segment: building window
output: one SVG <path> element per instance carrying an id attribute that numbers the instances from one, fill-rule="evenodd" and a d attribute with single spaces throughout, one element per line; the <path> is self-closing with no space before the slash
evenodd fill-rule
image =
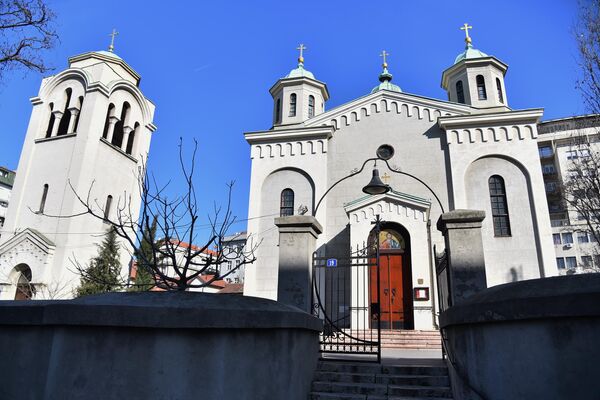
<path id="1" fill-rule="evenodd" d="M 47 197 L 49 186 L 48 184 L 44 184 L 43 188 L 43 192 L 38 212 L 40 214 L 44 212 L 45 205 Z"/>
<path id="2" fill-rule="evenodd" d="M 291 117 L 295 117 L 296 115 L 296 107 L 297 97 L 295 93 L 292 93 L 290 96 L 290 107 L 289 116 Z"/>
<path id="3" fill-rule="evenodd" d="M 73 128 L 73 132 L 76 133 L 78 131 L 78 127 L 81 114 L 82 106 L 84 98 L 85 97 L 81 96 L 78 99 L 78 111 L 74 124 Z"/>
<path id="4" fill-rule="evenodd" d="M 545 184 L 546 192 L 548 193 L 552 193 L 556 191 L 557 186 L 556 182 L 546 182 Z"/>
<path id="5" fill-rule="evenodd" d="M 569 269 L 575 269 L 577 266 L 577 262 L 576 257 L 566 257 L 566 267 Z"/>
<path id="6" fill-rule="evenodd" d="M 53 112 L 54 105 L 55 104 L 51 103 L 49 105 L 50 112 L 49 121 L 45 137 L 47 138 L 51 137 L 55 121 L 55 116 Z"/>
<path id="7" fill-rule="evenodd" d="M 457 102 L 465 104 L 464 90 L 463 87 L 463 83 L 460 79 L 456 84 L 456 90 L 457 98 Z"/>
<path id="8" fill-rule="evenodd" d="M 587 232 L 578 232 L 577 235 L 578 243 L 589 243 L 589 238 Z"/>
<path id="9" fill-rule="evenodd" d="M 571 232 L 565 232 L 567 233 L 562 233 L 562 240 L 563 244 L 573 244 L 573 236 Z"/>
<path id="10" fill-rule="evenodd" d="M 110 117 L 114 115 L 115 106 L 111 103 L 108 108 L 105 121 L 102 138 L 107 139 L 110 125 Z"/>
<path id="11" fill-rule="evenodd" d="M 592 268 L 593 266 L 593 260 L 592 256 L 582 256 L 582 263 L 584 268 Z"/>
<path id="12" fill-rule="evenodd" d="M 546 174 L 553 174 L 556 172 L 555 167 L 553 164 L 544 164 L 542 167 L 543 173 Z"/>
<path id="13" fill-rule="evenodd" d="M 591 156 L 590 155 L 589 149 L 581 149 L 579 152 L 581 157 L 583 158 L 587 158 Z"/>
<path id="14" fill-rule="evenodd" d="M 556 258 L 557 264 L 558 269 L 565 269 L 565 262 L 564 258 L 560 257 L 561 258 Z"/>
<path id="15" fill-rule="evenodd" d="M 538 149 L 540 157 L 543 158 L 551 157 L 553 154 L 553 152 L 552 147 L 548 146 L 543 146 L 545 147 L 541 147 Z"/>
<path id="16" fill-rule="evenodd" d="M 314 117 L 315 113 L 315 100 L 314 96 L 310 95 L 309 97 L 308 104 L 308 116 L 309 118 Z"/>
<path id="17" fill-rule="evenodd" d="M 494 236 L 501 237 L 511 236 L 510 224 L 504 180 L 498 175 L 494 175 L 488 179 L 494 230 Z"/>
<path id="18" fill-rule="evenodd" d="M 279 99 L 277 99 L 276 106 L 276 112 L 275 123 L 279 123 L 280 122 L 281 114 L 281 100 Z"/>
<path id="19" fill-rule="evenodd" d="M 479 100 L 487 100 L 487 95 L 486 90 L 484 77 L 482 75 L 478 75 L 476 78 L 477 87 L 478 95 Z"/>
<path id="20" fill-rule="evenodd" d="M 104 220 L 106 223 L 109 219 L 110 215 L 110 211 L 113 197 L 111 196 L 113 195 L 108 195 L 106 201 L 104 212 Z"/>
<path id="21" fill-rule="evenodd" d="M 290 216 L 294 214 L 294 193 L 292 189 L 287 188 L 281 192 L 280 207 L 280 216 Z"/>
<path id="22" fill-rule="evenodd" d="M 66 135 L 68 132 L 69 125 L 71 117 L 71 112 L 69 109 L 72 93 L 72 88 L 67 88 L 65 94 L 66 99 L 65 106 L 62 117 L 60 121 L 57 133 L 57 136 Z"/>
<path id="23" fill-rule="evenodd" d="M 568 160 L 573 160 L 578 159 L 578 152 L 575 150 L 569 150 L 571 151 L 566 151 L 566 155 Z"/>
<path id="24" fill-rule="evenodd" d="M 499 78 L 496 78 L 496 83 L 498 95 L 498 100 L 499 98 L 500 103 L 504 104 L 503 94 L 502 89 L 501 83 Z"/>
<path id="25" fill-rule="evenodd" d="M 112 139 L 112 144 L 117 147 L 122 147 L 123 143 L 124 133 L 124 127 L 127 122 L 130 109 L 131 108 L 128 102 L 124 102 L 122 108 L 120 120 L 116 122 Z"/>
<path id="26" fill-rule="evenodd" d="M 554 245 L 560 245 L 561 243 L 561 238 L 560 234 L 556 233 L 554 234 L 553 235 L 553 239 Z"/>

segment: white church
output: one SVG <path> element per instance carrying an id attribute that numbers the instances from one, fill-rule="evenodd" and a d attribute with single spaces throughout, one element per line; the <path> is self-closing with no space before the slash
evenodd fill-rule
<path id="1" fill-rule="evenodd" d="M 30 99 L 33 108 L 19 162 L 11 200 L 0 240 L 0 299 L 47 298 L 70 298 L 81 280 L 74 267 L 73 261 L 86 265 L 97 252 L 97 245 L 109 226 L 101 220 L 88 215 L 79 215 L 86 211 L 74 194 L 87 198 L 94 209 L 109 218 L 125 203 L 124 194 L 131 195 L 131 214 L 137 218 L 140 204 L 138 177 L 149 150 L 152 134 L 156 128 L 153 124 L 154 105 L 140 90 L 140 75 L 115 53 L 112 44 L 108 51 L 89 52 L 69 58 L 69 68 L 43 80 L 38 95 Z M 122 265 L 127 266 L 131 258 L 130 249 L 121 249 Z M 51 216 L 75 216 L 71 218 L 55 218 Z"/>
<path id="2" fill-rule="evenodd" d="M 317 241 L 317 252 L 340 258 L 372 241 L 373 221 L 378 214 L 384 222 L 380 238 L 381 266 L 387 274 L 381 293 L 394 309 L 388 327 L 410 329 L 433 329 L 436 316 L 436 296 L 433 246 L 444 249 L 443 236 L 434 226 L 443 210 L 467 209 L 484 210 L 486 214 L 482 229 L 488 286 L 519 280 L 557 275 L 548 208 L 538 152 L 537 125 L 544 112 L 541 108 L 514 110 L 509 107 L 509 96 L 503 83 L 508 66 L 500 60 L 474 48 L 466 26 L 466 47 L 441 75 L 441 84 L 449 99 L 441 100 L 405 93 L 394 83 L 385 58 L 378 85 L 361 97 L 327 111 L 324 105 L 330 97 L 326 84 L 305 68 L 301 44 L 298 65 L 269 89 L 274 101 L 272 126 L 269 130 L 245 133 L 252 161 L 247 235 L 260 243 L 256 264 L 246 269 L 244 294 L 275 299 L 277 295 L 278 275 L 278 231 L 273 218 L 301 213 L 313 214 L 324 229 Z M 392 168 L 412 175 L 418 179 L 389 170 L 384 162 L 377 164 L 381 177 L 393 190 L 381 195 L 365 195 L 361 189 L 371 178 L 373 163 L 369 163 L 361 173 L 341 182 L 323 196 L 336 182 L 361 168 L 366 159 L 373 158 L 380 145 L 391 145 L 396 153 L 388 162 Z M 430 294 L 426 300 L 414 298 L 414 288 L 426 288 Z M 366 277 L 355 291 L 364 292 L 369 283 Z"/>

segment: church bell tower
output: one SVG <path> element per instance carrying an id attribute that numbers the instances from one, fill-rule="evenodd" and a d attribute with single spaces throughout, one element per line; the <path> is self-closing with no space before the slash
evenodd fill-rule
<path id="1" fill-rule="evenodd" d="M 33 107 L 19 162 L 10 204 L 0 240 L 0 299 L 13 299 L 18 293 L 18 284 L 25 279 L 32 289 L 29 297 L 44 298 L 43 288 L 60 287 L 63 292 L 57 297 L 71 297 L 73 288 L 79 284 L 79 275 L 75 273 L 74 261 L 85 267 L 97 253 L 97 247 L 109 225 L 101 220 L 86 214 L 85 209 L 75 195 L 85 198 L 96 212 L 108 218 L 114 217 L 121 206 L 131 207 L 132 218 L 137 219 L 140 205 L 139 180 L 149 150 L 152 134 L 156 128 L 153 124 L 154 106 L 140 90 L 140 76 L 120 57 L 113 52 L 115 31 L 109 51 L 94 51 L 71 57 L 67 69 L 53 76 L 43 79 L 38 95 L 31 99 Z M 131 255 L 124 243 L 120 249 L 122 267 L 128 266 Z"/>
<path id="2" fill-rule="evenodd" d="M 441 86 L 447 91 L 449 101 L 470 105 L 476 108 L 486 109 L 509 110 L 504 83 L 504 79 L 508 66 L 494 56 L 490 56 L 473 47 L 469 31 L 472 27 L 465 23 L 460 29 L 465 31 L 465 50 L 456 57 L 454 65 L 443 72 Z"/>
<path id="3" fill-rule="evenodd" d="M 316 79 L 312 73 L 304 68 L 304 60 L 303 53 L 306 48 L 302 43 L 298 48 L 300 52 L 298 59 L 298 66 L 294 69 L 286 76 L 278 80 L 270 90 L 270 92 L 274 100 L 273 123 L 274 127 L 296 124 L 301 123 L 324 112 L 324 104 L 329 98 L 329 93 L 327 89 L 326 84 Z"/>

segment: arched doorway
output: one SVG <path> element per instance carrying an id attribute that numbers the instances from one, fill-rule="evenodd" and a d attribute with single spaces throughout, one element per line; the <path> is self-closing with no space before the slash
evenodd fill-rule
<path id="1" fill-rule="evenodd" d="M 13 281 L 16 287 L 15 295 L 14 300 L 29 300 L 33 298 L 34 294 L 34 289 L 31 283 L 32 277 L 32 273 L 30 267 L 26 264 L 18 264 L 13 270 Z"/>
<path id="2" fill-rule="evenodd" d="M 411 267 L 410 235 L 406 229 L 399 224 L 389 223 L 383 223 L 379 235 L 379 248 L 380 252 L 379 265 L 379 271 L 376 266 L 371 268 L 369 279 L 370 304 L 377 304 L 377 273 L 379 272 L 380 287 L 379 292 L 381 329 L 414 329 L 412 272 Z M 372 231 L 369 238 L 369 244 L 375 247 L 376 240 L 375 231 Z M 378 322 L 374 320 L 371 327 Z"/>

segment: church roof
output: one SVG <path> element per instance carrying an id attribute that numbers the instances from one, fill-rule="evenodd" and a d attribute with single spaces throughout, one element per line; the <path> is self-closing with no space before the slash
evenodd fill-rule
<path id="1" fill-rule="evenodd" d="M 285 77 L 286 78 L 293 78 L 304 77 L 312 79 L 315 79 L 313 73 L 305 69 L 304 66 L 303 62 L 299 61 L 297 68 L 294 69 L 289 72 Z"/>
<path id="2" fill-rule="evenodd" d="M 464 51 L 457 56 L 454 62 L 454 64 L 456 64 L 463 60 L 467 59 L 471 59 L 488 57 L 488 55 L 479 50 L 474 48 L 471 43 L 472 42 L 468 42 L 466 46 Z"/>
<path id="3" fill-rule="evenodd" d="M 118 60 L 122 60 L 122 58 L 117 55 L 113 52 L 103 50 L 99 51 L 93 52 L 107 57 L 109 57 L 114 58 Z"/>

